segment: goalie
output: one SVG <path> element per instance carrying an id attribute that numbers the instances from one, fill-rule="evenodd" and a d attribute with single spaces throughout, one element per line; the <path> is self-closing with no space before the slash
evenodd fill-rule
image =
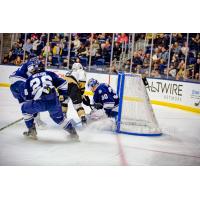
<path id="1" fill-rule="evenodd" d="M 88 85 L 88 89 L 92 91 L 94 94 L 93 98 L 94 104 L 91 105 L 90 102 L 89 97 L 86 96 L 87 100 L 84 104 L 91 107 L 92 106 L 94 107 L 94 111 L 93 109 L 91 113 L 91 118 L 94 119 L 98 119 L 103 117 L 104 116 L 115 118 L 118 114 L 119 97 L 118 96 L 108 84 L 103 83 L 99 83 L 96 79 L 92 78 L 88 81 L 87 87 Z"/>
<path id="2" fill-rule="evenodd" d="M 68 98 L 66 99 L 63 98 L 63 96 L 60 96 L 60 101 L 62 106 L 62 110 L 65 116 L 67 115 L 69 98 L 71 99 L 75 110 L 76 110 L 78 115 L 80 118 L 83 125 L 84 125 L 87 123 L 86 114 L 84 109 L 82 106 L 82 101 L 83 95 L 85 91 L 86 78 L 86 74 L 81 64 L 79 63 L 74 63 L 72 67 L 72 70 L 67 73 L 64 78 L 68 83 Z"/>

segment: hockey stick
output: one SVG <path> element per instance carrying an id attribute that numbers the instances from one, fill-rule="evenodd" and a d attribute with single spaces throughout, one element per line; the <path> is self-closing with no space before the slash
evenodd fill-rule
<path id="1" fill-rule="evenodd" d="M 23 118 L 23 117 L 19 119 L 1 128 L 0 127 L 0 131 L 1 131 L 19 122 L 24 119 Z"/>
<path id="2" fill-rule="evenodd" d="M 92 111 L 94 107 L 95 109 L 95 104 L 91 104 L 89 106 L 91 109 Z M 96 103 L 96 105 L 102 106 L 103 109 L 103 105 L 100 103 Z"/>
<path id="3" fill-rule="evenodd" d="M 199 106 L 200 105 L 200 101 L 196 103 L 195 102 L 195 106 Z"/>

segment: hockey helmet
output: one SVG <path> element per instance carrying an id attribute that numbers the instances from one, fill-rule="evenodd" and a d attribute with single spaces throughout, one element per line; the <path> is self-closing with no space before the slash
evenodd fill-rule
<path id="1" fill-rule="evenodd" d="M 93 78 L 89 79 L 89 80 L 87 85 L 90 90 L 95 86 L 99 85 L 99 83 L 96 79 Z"/>
<path id="2" fill-rule="evenodd" d="M 82 63 L 74 63 L 72 66 L 72 70 L 75 71 L 77 71 L 84 68 L 83 67 L 81 64 Z"/>
<path id="3" fill-rule="evenodd" d="M 35 73 L 44 71 L 45 70 L 45 66 L 40 60 L 39 63 L 32 63 L 28 66 L 28 70 L 31 74 L 35 74 Z"/>
<path id="4" fill-rule="evenodd" d="M 40 61 L 37 56 L 30 58 L 30 62 L 37 64 L 39 64 Z"/>

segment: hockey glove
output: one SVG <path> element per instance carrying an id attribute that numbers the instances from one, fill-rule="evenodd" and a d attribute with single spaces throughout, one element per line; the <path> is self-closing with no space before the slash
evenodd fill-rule
<path id="1" fill-rule="evenodd" d="M 94 103 L 94 105 L 93 105 L 95 109 L 100 110 L 98 109 L 103 109 L 103 105 L 100 103 Z"/>
<path id="2" fill-rule="evenodd" d="M 44 86 L 43 89 L 43 93 L 46 94 L 50 94 L 52 92 L 52 88 L 51 88 L 48 86 Z"/>
<path id="3" fill-rule="evenodd" d="M 82 97 L 83 104 L 87 106 L 90 106 L 90 98 L 88 96 L 84 95 Z"/>

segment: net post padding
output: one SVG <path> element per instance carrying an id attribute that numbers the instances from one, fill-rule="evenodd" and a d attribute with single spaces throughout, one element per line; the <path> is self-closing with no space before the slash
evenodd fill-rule
<path id="1" fill-rule="evenodd" d="M 143 136 L 159 136 L 162 134 L 157 121 L 154 114 L 147 92 L 142 80 L 141 75 L 135 74 L 131 74 L 119 73 L 118 78 L 117 89 L 117 93 L 120 99 L 119 103 L 119 107 L 118 116 L 116 120 L 116 132 L 125 134 Z"/>

